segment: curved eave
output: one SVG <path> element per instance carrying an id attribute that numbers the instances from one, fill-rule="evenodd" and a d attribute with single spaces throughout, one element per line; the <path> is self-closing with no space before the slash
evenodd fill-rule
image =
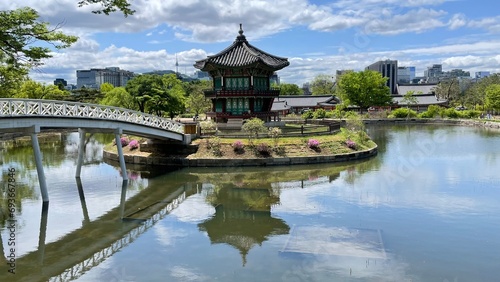
<path id="1" fill-rule="evenodd" d="M 215 55 L 207 57 L 206 59 L 198 61 L 194 64 L 195 67 L 203 71 L 208 71 L 216 69 L 235 68 L 246 68 L 259 67 L 273 71 L 279 70 L 289 65 L 287 58 L 278 57 L 265 52 L 245 42 L 236 42 L 221 52 Z"/>

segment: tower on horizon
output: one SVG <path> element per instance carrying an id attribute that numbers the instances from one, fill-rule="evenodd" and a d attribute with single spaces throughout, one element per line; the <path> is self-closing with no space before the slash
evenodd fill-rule
<path id="1" fill-rule="evenodd" d="M 176 64 L 175 62 L 176 70 L 176 74 L 180 73 L 178 72 L 178 68 L 179 64 L 178 65 L 177 53 L 176 55 Z"/>

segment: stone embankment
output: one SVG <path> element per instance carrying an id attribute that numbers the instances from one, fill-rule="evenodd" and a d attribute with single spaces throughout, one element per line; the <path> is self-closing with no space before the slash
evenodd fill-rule
<path id="1" fill-rule="evenodd" d="M 243 166 L 268 166 L 289 165 L 308 164 L 329 163 L 359 160 L 375 156 L 378 152 L 377 147 L 372 148 L 372 149 L 345 154 L 317 156 L 295 157 L 263 158 L 245 159 L 210 158 L 196 159 L 172 157 L 164 157 L 132 155 L 125 154 L 124 157 L 126 163 L 145 165 L 160 165 L 169 166 L 192 167 L 220 167 Z M 102 158 L 114 161 L 118 161 L 117 153 L 104 150 Z"/>

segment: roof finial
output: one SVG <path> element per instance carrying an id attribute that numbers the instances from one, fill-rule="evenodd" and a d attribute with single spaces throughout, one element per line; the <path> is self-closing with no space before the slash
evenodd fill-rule
<path id="1" fill-rule="evenodd" d="M 243 34 L 242 24 L 240 22 L 240 25 L 239 36 L 237 36 L 236 41 L 239 42 L 246 42 L 246 38 Z"/>

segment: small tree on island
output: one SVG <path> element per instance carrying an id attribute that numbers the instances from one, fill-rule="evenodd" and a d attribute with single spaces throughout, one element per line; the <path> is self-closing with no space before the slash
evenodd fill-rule
<path id="1" fill-rule="evenodd" d="M 282 134 L 282 130 L 278 127 L 270 127 L 269 130 L 268 135 L 272 138 L 274 147 L 276 148 L 278 147 L 279 139 L 280 138 Z"/>
<path id="2" fill-rule="evenodd" d="M 406 118 L 407 120 L 410 116 L 410 107 L 417 104 L 418 102 L 418 101 L 417 97 L 414 96 L 415 92 L 413 91 L 407 91 L 404 95 L 402 101 L 404 103 L 405 103 L 408 110 L 408 113 Z M 423 93 L 419 91 L 418 94 L 419 94 Z"/>
<path id="3" fill-rule="evenodd" d="M 250 118 L 252 119 L 248 119 L 244 124 L 243 123 L 242 130 L 248 134 L 248 138 L 250 146 L 251 145 L 253 145 L 253 139 L 258 138 L 258 134 L 266 131 L 266 128 L 264 124 L 264 121 L 258 118 Z"/>

